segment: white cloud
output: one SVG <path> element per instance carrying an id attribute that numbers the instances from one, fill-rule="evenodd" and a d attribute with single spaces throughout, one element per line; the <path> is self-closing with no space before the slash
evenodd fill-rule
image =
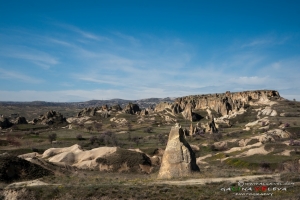
<path id="1" fill-rule="evenodd" d="M 256 39 L 248 43 L 244 44 L 241 46 L 242 48 L 247 47 L 252 47 L 266 45 L 270 44 L 274 41 L 273 40 L 272 38 L 265 38 L 263 39 Z"/>
<path id="2" fill-rule="evenodd" d="M 6 69 L 0 68 L 0 79 L 11 80 L 12 80 L 16 82 L 20 81 L 24 82 L 33 83 L 41 83 L 42 81 L 43 80 L 32 77 L 26 75 L 18 72 L 12 71 Z"/>
<path id="3" fill-rule="evenodd" d="M 81 29 L 75 26 L 67 24 L 55 24 L 65 29 L 75 32 L 79 34 L 83 37 L 89 39 L 99 41 L 106 41 L 110 40 L 106 37 L 105 37 L 98 35 L 85 31 L 84 31 Z"/>
<path id="4" fill-rule="evenodd" d="M 48 69 L 53 65 L 55 65 L 59 63 L 58 59 L 48 53 L 46 53 L 42 51 L 31 48 L 30 48 L 23 46 L 5 46 L 0 49 L 0 55 L 6 57 L 16 58 L 17 59 L 26 60 L 34 64 L 43 68 L 44 69 Z"/>
<path id="5" fill-rule="evenodd" d="M 243 77 L 233 78 L 229 80 L 229 82 L 245 85 L 260 85 L 264 84 L 268 81 L 269 77 L 268 76 L 264 77 L 261 77 L 253 76 L 251 77 Z"/>
<path id="6" fill-rule="evenodd" d="M 131 44 L 136 46 L 140 44 L 139 40 L 132 36 L 124 34 L 125 33 L 121 33 L 116 31 L 111 33 L 119 37 L 120 38 L 121 38 L 130 42 Z"/>

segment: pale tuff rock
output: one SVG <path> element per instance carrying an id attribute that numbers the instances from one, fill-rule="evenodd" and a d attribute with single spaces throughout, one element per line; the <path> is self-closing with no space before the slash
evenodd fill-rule
<path id="1" fill-rule="evenodd" d="M 196 163 L 195 153 L 193 151 L 191 147 L 187 142 L 185 138 L 183 130 L 178 123 L 172 127 L 170 132 L 168 141 L 162 160 L 162 162 L 159 173 L 158 178 L 161 179 L 186 176 L 192 174 L 192 172 L 199 172 L 200 170 Z"/>
<path id="2" fill-rule="evenodd" d="M 84 123 L 84 122 L 89 120 L 91 117 L 85 116 L 83 117 L 71 117 L 66 119 L 68 123 L 75 123 L 79 124 Z"/>
<path id="3" fill-rule="evenodd" d="M 57 166 L 66 167 L 74 167 L 80 169 L 84 169 L 104 171 L 116 171 L 120 172 L 125 171 L 138 171 L 143 172 L 150 173 L 152 169 L 151 161 L 158 163 L 160 163 L 160 159 L 156 157 L 149 157 L 145 154 L 143 152 L 139 152 L 135 150 L 129 150 L 116 147 L 103 147 L 95 148 L 91 150 L 84 150 L 78 145 L 76 144 L 70 147 L 60 148 L 51 148 L 45 151 L 42 155 L 35 153 L 25 154 L 18 157 L 28 160 L 33 163 L 35 159 L 47 160 Z"/>
<path id="4" fill-rule="evenodd" d="M 172 104 L 171 103 L 163 102 L 159 102 L 161 103 L 157 104 L 154 110 L 155 112 L 159 112 L 163 111 L 168 108 L 171 109 L 172 109 Z"/>
<path id="5" fill-rule="evenodd" d="M 273 142 L 277 141 L 281 139 L 285 139 L 293 137 L 292 136 L 292 134 L 286 131 L 284 131 L 280 129 L 272 129 L 274 130 L 270 130 L 263 134 L 259 136 L 253 137 L 256 138 L 262 143 L 269 142 Z"/>
<path id="6" fill-rule="evenodd" d="M 227 115 L 233 113 L 231 112 L 236 112 L 244 108 L 246 104 L 252 104 L 257 102 L 260 104 L 265 104 L 269 105 L 271 104 L 269 99 L 273 98 L 277 99 L 281 98 L 278 92 L 273 90 L 260 90 L 258 91 L 249 91 L 232 93 L 228 92 L 219 94 L 199 95 L 194 95 L 178 98 L 175 101 L 170 108 L 170 104 L 166 105 L 165 103 L 165 108 L 169 108 L 176 114 L 177 114 L 185 110 L 187 106 L 191 106 L 192 109 L 205 109 L 209 108 L 223 115 Z M 154 110 L 162 110 L 163 104 L 158 106 Z"/>
<path id="7" fill-rule="evenodd" d="M 138 105 L 138 104 L 129 103 L 128 106 L 127 104 L 123 111 L 124 112 L 128 114 L 140 114 L 141 111 Z"/>
<path id="8" fill-rule="evenodd" d="M 183 112 L 182 113 L 183 117 L 188 120 L 191 121 L 192 121 L 192 117 L 193 119 L 192 114 L 193 116 L 192 109 L 192 105 L 191 104 L 187 104 Z"/>
<path id="9" fill-rule="evenodd" d="M 128 121 L 124 118 L 118 118 L 114 117 L 109 120 L 112 122 L 114 122 L 118 124 L 126 124 Z"/>
<path id="10" fill-rule="evenodd" d="M 67 122 L 65 117 L 62 117 L 64 116 L 60 113 L 52 110 L 50 111 L 49 111 L 43 115 L 42 115 L 35 121 L 38 123 L 40 123 L 46 125 L 60 124 L 65 123 Z"/>
<path id="11" fill-rule="evenodd" d="M 242 147 L 246 147 L 247 145 L 251 145 L 256 143 L 260 141 L 256 138 L 249 138 L 247 139 L 241 139 L 239 142 L 239 146 Z"/>
<path id="12" fill-rule="evenodd" d="M 270 121 L 269 122 L 268 117 L 264 117 L 264 118 L 257 120 L 253 122 L 251 122 L 245 125 L 245 127 L 250 127 L 248 128 L 255 127 L 263 127 L 269 125 Z"/>
<path id="13" fill-rule="evenodd" d="M 258 112 L 258 116 L 262 115 L 271 116 L 273 117 L 278 115 L 276 110 L 273 110 L 270 106 L 266 106 L 268 107 L 264 107 L 266 108 Z"/>
<path id="14" fill-rule="evenodd" d="M 96 116 L 100 116 L 104 118 L 108 118 L 110 116 L 110 112 L 113 111 L 115 112 L 121 110 L 121 107 L 118 105 L 112 106 L 114 107 L 108 107 L 107 105 L 103 105 L 99 107 L 91 107 L 85 108 L 78 112 L 77 117 L 84 117 L 91 116 L 89 117 Z"/>

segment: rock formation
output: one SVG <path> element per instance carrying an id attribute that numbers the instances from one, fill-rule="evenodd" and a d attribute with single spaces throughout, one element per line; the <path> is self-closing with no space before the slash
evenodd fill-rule
<path id="1" fill-rule="evenodd" d="M 172 127 L 169 136 L 168 142 L 162 159 L 162 163 L 159 172 L 158 179 L 167 179 L 175 177 L 180 177 L 189 175 L 193 172 L 199 172 L 200 170 L 196 163 L 196 159 L 195 154 L 190 146 L 185 139 L 183 130 L 179 124 Z"/>
<path id="2" fill-rule="evenodd" d="M 36 153 L 31 153 L 18 156 L 28 161 L 32 161 L 36 159 L 40 159 L 47 160 L 55 165 L 65 167 L 74 167 L 80 169 L 84 169 L 104 171 L 114 171 L 121 172 L 125 171 L 136 172 L 143 172 L 150 173 L 152 169 L 151 159 L 147 155 L 143 153 L 120 148 L 116 147 L 102 147 L 96 148 L 89 150 L 83 150 L 79 145 L 75 144 L 75 145 L 69 147 L 61 148 L 51 148 L 47 150 L 41 155 Z"/>
<path id="3" fill-rule="evenodd" d="M 160 112 L 168 108 L 171 109 L 172 105 L 173 104 L 165 102 L 161 102 L 159 103 L 155 106 L 154 112 L 155 111 L 156 112 Z"/>
<path id="4" fill-rule="evenodd" d="M 120 111 L 122 111 L 122 109 L 120 105 L 118 104 L 114 105 L 111 107 L 111 110 L 115 112 Z"/>
<path id="5" fill-rule="evenodd" d="M 25 117 L 17 117 L 16 122 L 15 120 L 15 124 L 28 124 L 28 123 Z"/>
<path id="6" fill-rule="evenodd" d="M 0 117 L 0 128 L 5 129 L 5 128 L 9 128 L 14 124 L 10 122 L 8 118 L 4 117 Z"/>
<path id="7" fill-rule="evenodd" d="M 56 124 L 60 124 L 68 122 L 66 120 L 61 113 L 51 110 L 52 111 L 49 111 L 43 115 L 40 116 L 38 120 L 38 123 L 50 125 Z"/>
<path id="8" fill-rule="evenodd" d="M 77 117 L 91 116 L 95 116 L 96 112 L 96 111 L 100 110 L 100 107 L 88 107 L 90 108 L 85 108 L 80 111 L 79 112 L 77 115 Z"/>
<path id="9" fill-rule="evenodd" d="M 125 109 L 124 107 L 124 112 L 128 114 L 139 114 L 141 110 L 140 109 L 138 105 L 139 104 L 128 103 L 130 104 L 126 105 Z"/>
<path id="10" fill-rule="evenodd" d="M 268 106 L 263 109 L 259 111 L 258 112 L 258 116 L 263 115 L 269 116 L 273 117 L 278 115 L 277 111 L 272 109 L 270 106 Z"/>
<path id="11" fill-rule="evenodd" d="M 175 101 L 172 105 L 168 104 L 158 104 L 155 109 L 156 111 L 161 110 L 165 105 L 165 108 L 170 108 L 175 115 L 183 111 L 187 113 L 190 109 L 190 106 L 192 110 L 195 109 L 205 109 L 209 108 L 223 115 L 228 115 L 232 111 L 238 111 L 243 108 L 248 104 L 255 101 L 259 102 L 263 104 L 267 102 L 271 99 L 279 99 L 280 97 L 279 92 L 272 90 L 259 90 L 255 91 L 251 91 L 239 92 L 233 93 L 229 92 L 217 94 L 199 95 L 193 95 L 179 98 L 175 99 Z"/>
<path id="12" fill-rule="evenodd" d="M 217 133 L 218 132 L 218 128 L 217 130 L 216 125 L 214 121 L 214 119 L 213 117 L 209 123 L 210 132 L 213 133 Z"/>
<path id="13" fill-rule="evenodd" d="M 0 155 L 0 182 L 9 182 L 22 180 L 35 179 L 45 176 L 54 174 L 52 172 L 37 165 L 15 156 L 9 155 Z"/>
<path id="14" fill-rule="evenodd" d="M 193 117 L 192 114 L 193 116 L 192 109 L 192 105 L 191 104 L 187 104 L 185 107 L 185 108 L 183 112 L 181 112 L 184 118 L 190 121 L 192 121 Z"/>

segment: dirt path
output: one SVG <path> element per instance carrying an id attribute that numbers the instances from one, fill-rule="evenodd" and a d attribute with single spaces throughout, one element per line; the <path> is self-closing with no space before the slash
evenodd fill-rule
<path id="1" fill-rule="evenodd" d="M 279 179 L 280 175 L 279 174 L 275 174 L 273 175 L 262 175 L 244 176 L 240 176 L 228 178 L 210 178 L 196 179 L 192 179 L 181 181 L 166 180 L 154 182 L 156 184 L 161 184 L 178 185 L 202 185 L 208 183 L 217 182 L 221 182 L 225 181 L 229 182 L 248 181 L 252 181 L 259 178 L 270 178 Z"/>

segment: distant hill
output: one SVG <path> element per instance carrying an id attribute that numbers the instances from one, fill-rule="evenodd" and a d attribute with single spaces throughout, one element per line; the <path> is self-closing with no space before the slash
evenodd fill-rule
<path id="1" fill-rule="evenodd" d="M 42 106 L 40 107 L 49 106 L 57 106 L 72 107 L 83 108 L 88 107 L 101 106 L 106 104 L 109 106 L 113 105 L 118 104 L 122 107 L 125 107 L 129 102 L 133 103 L 137 103 L 141 108 L 146 108 L 151 106 L 155 106 L 157 103 L 162 102 L 173 102 L 175 98 L 172 98 L 169 97 L 165 98 L 149 98 L 137 100 L 127 100 L 121 99 L 101 100 L 93 100 L 82 102 L 52 102 L 40 101 L 24 102 L 4 101 L 0 101 L 0 106 L 33 106 L 37 107 Z"/>

